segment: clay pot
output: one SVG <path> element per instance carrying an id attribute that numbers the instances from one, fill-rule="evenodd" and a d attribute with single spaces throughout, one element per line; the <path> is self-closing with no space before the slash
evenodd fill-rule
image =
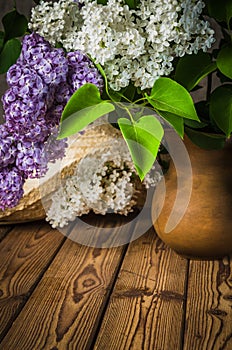
<path id="1" fill-rule="evenodd" d="M 218 258 L 232 253 L 232 163 L 231 159 L 232 151 L 232 144 L 229 142 L 223 150 L 205 150 L 198 147 L 185 137 L 185 145 L 188 151 L 191 162 L 193 175 L 193 186 L 190 201 L 184 216 L 178 225 L 170 233 L 165 233 L 165 227 L 174 204 L 177 188 L 177 180 L 175 167 L 172 162 L 165 178 L 166 194 L 162 210 L 159 198 L 162 194 L 162 186 L 158 186 L 153 197 L 152 214 L 153 218 L 161 210 L 159 217 L 154 223 L 155 230 L 160 238 L 169 246 L 179 254 L 187 257 L 199 259 L 209 259 Z"/>

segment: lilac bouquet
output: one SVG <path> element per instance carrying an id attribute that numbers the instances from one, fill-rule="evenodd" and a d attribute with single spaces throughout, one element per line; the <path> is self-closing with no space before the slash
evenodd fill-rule
<path id="1" fill-rule="evenodd" d="M 227 50 L 231 51 L 231 45 L 217 62 L 206 52 L 215 41 L 214 32 L 204 14 L 211 15 L 217 19 L 216 2 L 211 0 L 60 0 L 58 1 L 35 1 L 38 5 L 33 8 L 29 23 L 15 10 L 14 14 L 8 14 L 3 19 L 5 34 L 0 31 L 0 72 L 7 71 L 7 80 L 9 87 L 2 99 L 3 103 L 5 123 L 1 125 L 0 152 L 0 209 L 15 206 L 23 195 L 23 184 L 27 178 L 40 177 L 46 173 L 48 164 L 63 156 L 67 137 L 81 131 L 89 124 L 106 114 L 117 114 L 116 123 L 126 142 L 138 175 L 142 181 L 152 167 L 159 150 L 164 133 L 162 122 L 154 117 L 154 112 L 166 121 L 183 138 L 184 132 L 197 138 L 195 130 L 200 130 L 200 143 L 207 143 L 209 139 L 218 147 L 222 147 L 226 139 L 231 133 L 232 116 L 229 111 L 221 124 L 217 99 L 221 100 L 221 93 L 213 95 L 207 107 L 212 115 L 204 114 L 202 119 L 190 94 L 191 90 L 197 88 L 199 82 L 217 69 L 227 77 L 231 74 Z M 225 11 L 219 13 L 226 18 L 229 26 L 232 12 L 227 0 L 222 0 L 222 7 Z M 231 91 L 229 86 L 225 102 L 230 105 Z M 16 38 L 26 33 L 32 33 L 23 37 L 22 46 Z M 140 112 L 133 116 L 136 106 L 140 106 Z M 12 23 L 18 28 L 16 33 L 11 30 Z M 213 135 L 219 131 L 224 133 L 219 137 Z M 148 107 L 152 113 L 142 114 Z M 51 136 L 55 141 L 50 144 Z M 14 46 L 14 52 L 10 49 Z"/>
<path id="2" fill-rule="evenodd" d="M 66 53 L 62 48 L 54 48 L 38 34 L 33 33 L 24 37 L 22 43 L 22 50 L 20 56 L 15 64 L 11 66 L 7 73 L 7 81 L 9 88 L 2 97 L 5 123 L 0 126 L 0 210 L 16 206 L 23 195 L 23 186 L 26 178 L 39 178 L 47 172 L 48 162 L 53 162 L 57 159 L 63 157 L 66 144 L 66 140 L 56 140 L 60 118 L 64 107 L 75 90 L 86 83 L 93 83 L 101 90 L 103 86 L 103 79 L 87 56 L 79 51 Z"/>

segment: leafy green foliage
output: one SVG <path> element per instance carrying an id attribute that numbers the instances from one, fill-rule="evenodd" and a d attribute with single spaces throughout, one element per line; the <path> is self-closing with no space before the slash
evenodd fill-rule
<path id="1" fill-rule="evenodd" d="M 171 125 L 172 125 L 181 138 L 183 138 L 184 134 L 184 119 L 172 113 L 163 111 L 159 111 L 159 114 Z"/>
<path id="2" fill-rule="evenodd" d="M 19 56 L 21 51 L 21 44 L 19 40 L 14 38 L 9 40 L 5 43 L 5 44 L 0 54 L 0 74 L 7 72 L 11 65 L 12 65 L 15 63 Z"/>
<path id="3" fill-rule="evenodd" d="M 107 4 L 107 0 L 97 0 L 98 5 L 99 4 L 106 5 Z"/>
<path id="4" fill-rule="evenodd" d="M 154 162 L 157 155 L 158 151 L 164 132 L 162 127 L 159 121 L 153 116 L 142 116 L 137 122 L 133 122 L 125 118 L 120 118 L 118 122 L 120 129 L 126 141 L 134 163 L 137 171 L 141 180 L 143 180 L 146 174 L 151 168 Z"/>
<path id="5" fill-rule="evenodd" d="M 27 30 L 28 22 L 25 16 L 17 12 L 17 10 L 13 10 L 5 15 L 2 20 L 5 32 L 5 41 L 6 41 L 13 38 L 19 37 L 25 34 Z"/>
<path id="6" fill-rule="evenodd" d="M 65 107 L 61 118 L 61 122 L 59 136 L 58 138 L 61 139 L 67 137 L 76 133 L 80 131 L 89 124 L 97 119 L 102 116 L 114 110 L 115 108 L 113 104 L 105 100 L 102 100 L 99 91 L 95 85 L 88 83 L 77 90 L 72 96 Z"/>
<path id="7" fill-rule="evenodd" d="M 220 71 L 227 77 L 230 77 L 228 78 L 232 79 L 232 44 L 229 44 L 222 48 L 219 53 L 217 59 L 217 66 Z"/>
<path id="8" fill-rule="evenodd" d="M 187 90 L 191 90 L 206 76 L 210 73 L 216 70 L 217 66 L 215 62 L 212 62 L 209 54 L 199 51 L 198 54 L 187 55 L 180 58 L 176 67 L 175 75 L 174 77 L 177 82 L 184 86 Z"/>
<path id="9" fill-rule="evenodd" d="M 0 31 L 0 53 L 2 49 L 4 44 L 5 34 L 3 31 Z"/>
<path id="10" fill-rule="evenodd" d="M 4 32 L 0 31 L 0 74 L 7 72 L 11 65 L 15 63 L 19 56 L 21 51 L 21 45 L 20 41 L 16 38 L 21 36 L 25 34 L 27 30 L 28 26 L 28 22 L 25 16 L 19 13 L 14 9 L 3 17 L 2 21 L 4 29 Z"/>
<path id="11" fill-rule="evenodd" d="M 123 0 L 126 2 L 124 3 L 128 5 L 130 9 L 136 9 L 137 5 L 138 7 L 139 1 L 140 0 Z M 109 0 L 97 0 L 98 5 L 99 4 L 106 5 L 108 1 Z"/>
<path id="12" fill-rule="evenodd" d="M 203 132 L 202 132 L 186 127 L 185 130 L 186 135 L 187 135 L 192 142 L 201 148 L 209 150 L 212 149 L 221 149 L 224 147 L 226 138 L 222 135 Z"/>
<path id="13" fill-rule="evenodd" d="M 155 83 L 152 89 L 150 96 L 146 94 L 146 97 L 149 102 L 156 110 L 169 112 L 178 116 L 183 117 L 188 119 L 199 120 L 190 94 L 185 88 L 173 80 L 169 78 L 159 78 Z"/>
<path id="14" fill-rule="evenodd" d="M 189 127 L 197 129 L 201 129 L 208 125 L 207 123 L 195 121 L 194 120 L 184 119 L 184 124 Z"/>
<path id="15" fill-rule="evenodd" d="M 212 118 L 220 129 L 224 132 L 227 137 L 229 137 L 232 131 L 232 85 L 227 84 L 217 87 L 213 92 L 210 99 L 210 110 L 209 108 L 211 118 Z"/>
<path id="16" fill-rule="evenodd" d="M 118 93 L 121 97 L 121 100 L 123 100 L 123 99 L 127 101 L 131 101 L 130 102 L 134 101 L 134 100 L 136 96 L 136 91 L 137 89 L 131 82 L 127 87 L 123 89 Z"/>
<path id="17" fill-rule="evenodd" d="M 131 9 L 136 9 L 137 5 L 138 7 L 139 1 L 140 0 L 125 0 L 125 2 L 129 7 Z"/>
<path id="18" fill-rule="evenodd" d="M 222 22 L 226 22 L 229 29 L 230 20 L 232 17 L 232 1 L 230 0 L 205 0 L 205 4 L 206 3 L 209 15 L 215 18 L 217 21 Z"/>

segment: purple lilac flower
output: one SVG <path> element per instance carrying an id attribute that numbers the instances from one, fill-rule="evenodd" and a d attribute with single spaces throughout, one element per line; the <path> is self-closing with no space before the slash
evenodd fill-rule
<path id="1" fill-rule="evenodd" d="M 62 112 L 64 108 L 64 105 L 55 105 L 51 107 L 46 116 L 46 120 L 47 124 L 51 129 L 57 126 L 59 123 Z"/>
<path id="2" fill-rule="evenodd" d="M 20 57 L 20 61 L 25 63 L 35 70 L 39 76 L 43 79 L 46 84 L 58 84 L 65 81 L 67 76 L 68 70 L 68 66 L 66 57 L 63 49 L 52 49 L 49 43 L 36 33 L 33 33 L 24 37 L 22 44 L 22 53 Z"/>
<path id="3" fill-rule="evenodd" d="M 8 129 L 10 129 L 12 133 L 24 134 L 26 130 L 30 129 L 36 126 L 38 119 L 44 116 L 46 111 L 46 104 L 42 101 L 38 101 L 38 103 L 32 104 L 33 101 L 29 99 L 28 102 L 19 99 L 12 102 L 5 110 L 5 119 L 8 125 Z M 35 103 L 37 100 L 35 98 Z"/>
<path id="4" fill-rule="evenodd" d="M 23 75 L 29 74 L 30 76 L 30 69 L 26 67 L 24 66 L 26 65 L 19 65 L 17 60 L 17 63 L 11 66 L 8 71 L 7 74 L 7 82 L 9 86 L 9 87 L 16 86 L 17 86 L 19 81 Z"/>
<path id="5" fill-rule="evenodd" d="M 19 201 L 23 195 L 23 189 L 24 179 L 21 172 L 15 167 L 11 168 L 13 169 L 6 167 L 0 169 L 0 185 L 1 183 L 0 190 L 0 209 L 4 210 L 7 208 L 11 208 L 17 205 Z"/>
<path id="6" fill-rule="evenodd" d="M 23 67 L 18 68 L 14 68 L 15 65 L 10 68 L 7 74 L 7 82 L 11 89 L 8 90 L 5 99 L 10 100 L 14 97 L 17 97 L 23 99 L 27 99 L 36 97 L 42 99 L 48 92 L 48 87 L 34 69 L 27 65 Z M 18 76 L 18 72 L 20 72 L 20 76 Z M 14 96 L 11 96 L 13 92 Z M 14 75 L 17 74 L 17 77 Z"/>
<path id="7" fill-rule="evenodd" d="M 52 50 L 46 54 L 46 60 L 51 64 L 53 76 L 52 74 L 51 78 L 46 82 L 48 83 L 57 85 L 67 80 L 68 68 L 68 62 L 66 57 L 65 56 L 65 52 L 61 49 L 54 49 Z M 47 80 L 47 75 L 46 78 Z"/>
<path id="8" fill-rule="evenodd" d="M 22 51 L 18 60 L 9 70 L 7 74 L 7 81 L 9 88 L 2 98 L 5 120 L 5 124 L 0 126 L 0 209 L 4 210 L 8 207 L 16 206 L 23 194 L 23 183 L 28 178 L 42 177 L 46 172 L 48 162 L 54 162 L 64 156 L 67 145 L 66 139 L 62 140 L 57 140 L 58 127 L 63 109 L 74 91 L 86 83 L 94 83 L 101 91 L 103 87 L 103 79 L 87 55 L 79 51 L 71 52 L 66 55 L 63 50 L 54 48 L 38 34 L 33 33 L 24 37 L 22 44 Z"/>
<path id="9" fill-rule="evenodd" d="M 11 104 L 16 101 L 17 97 L 14 92 L 12 88 L 11 88 L 7 90 L 3 96 L 2 99 L 3 106 L 4 110 L 5 110 L 10 107 Z"/>
<path id="10" fill-rule="evenodd" d="M 51 50 L 51 45 L 42 37 L 39 34 L 33 33 L 32 34 L 24 36 L 22 43 L 22 50 L 21 54 L 19 58 L 19 62 L 31 64 L 32 66 L 37 63 L 41 60 L 46 52 Z"/>
<path id="11" fill-rule="evenodd" d="M 44 140 L 46 140 L 50 133 L 49 125 L 47 124 L 45 119 L 43 118 L 38 118 L 36 122 L 33 126 L 32 128 L 28 127 L 25 126 L 23 136 L 19 138 L 20 140 L 31 141 L 31 142 L 35 140 L 38 142 L 44 142 Z"/>
<path id="12" fill-rule="evenodd" d="M 97 69 L 90 60 L 86 54 L 85 56 L 82 52 L 78 51 L 74 51 L 76 52 L 71 52 L 67 54 L 67 57 L 69 65 L 69 69 L 68 82 L 70 85 L 72 93 L 78 89 L 80 87 L 86 83 L 90 83 L 95 84 L 101 91 L 103 87 L 103 79 L 101 75 L 99 73 Z"/>
<path id="13" fill-rule="evenodd" d="M 64 82 L 60 84 L 59 85 L 56 89 L 54 96 L 54 102 L 58 104 L 62 104 L 64 106 L 66 105 L 70 98 L 72 94 L 70 86 L 67 82 Z"/>
<path id="14" fill-rule="evenodd" d="M 19 170 L 24 173 L 25 176 L 29 178 L 37 178 L 42 176 L 46 174 L 48 168 L 47 165 L 48 160 L 47 160 L 44 143 L 40 142 L 31 142 L 25 141 L 23 142 L 19 142 L 17 146 L 17 152 L 18 150 L 16 161 L 16 165 Z"/>
<path id="15" fill-rule="evenodd" d="M 9 165 L 9 164 L 13 164 L 15 162 L 16 154 L 16 148 L 14 139 L 10 133 L 7 130 L 5 126 L 6 125 L 0 125 L 0 136 L 1 134 L 0 143 L 0 167 L 5 167 Z"/>
<path id="16" fill-rule="evenodd" d="M 51 135 L 46 143 L 45 147 L 45 151 L 49 162 L 50 162 L 54 163 L 57 159 L 61 159 L 63 158 L 65 154 L 65 150 L 67 147 L 67 139 L 57 140 L 58 133 L 59 129 L 56 127 L 52 129 Z"/>

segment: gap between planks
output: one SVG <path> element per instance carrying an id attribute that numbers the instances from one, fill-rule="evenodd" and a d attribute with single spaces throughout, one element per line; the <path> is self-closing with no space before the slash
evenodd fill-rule
<path id="1" fill-rule="evenodd" d="M 210 261 L 190 261 L 190 265 L 188 289 L 188 297 L 186 319 L 184 350 L 194 350 L 198 349 L 215 350 L 232 350 L 232 256 L 220 260 Z"/>
<path id="2" fill-rule="evenodd" d="M 13 226 L 3 226 L 1 227 L 0 228 L 0 242 L 5 238 L 8 233 L 12 230 Z"/>
<path id="3" fill-rule="evenodd" d="M 65 237 L 58 232 L 54 230 L 46 223 L 40 222 L 30 223 L 19 225 L 12 229 L 0 244 L 0 316 L 0 341 L 4 338 L 14 321 L 18 316 L 46 270 L 64 242 Z"/>
<path id="4" fill-rule="evenodd" d="M 91 340 L 94 336 L 99 322 L 105 309 L 105 305 L 124 256 L 126 247 L 122 246 L 108 249 L 104 249 L 85 246 L 76 243 L 68 239 L 63 245 L 26 304 L 1 344 L 0 349 L 9 350 L 17 348 L 17 350 L 56 349 L 86 349 Z M 112 228 L 112 237 L 108 237 L 108 239 L 114 240 L 114 232 L 121 230 L 121 227 Z M 88 235 L 89 228 L 83 228 L 82 234 Z M 101 227 L 91 228 L 95 231 L 97 240 L 98 232 Z M 79 222 L 78 231 L 82 230 Z M 131 224 L 131 234 L 133 231 L 133 224 Z M 94 245 L 92 240 L 89 244 Z M 117 218 L 118 222 L 122 221 Z"/>
<path id="5" fill-rule="evenodd" d="M 163 244 L 156 236 L 152 227 L 146 234 L 130 244 L 127 251 L 107 309 L 98 335 L 93 344 L 91 349 L 98 350 L 143 350 L 159 350 L 181 349 L 183 340 L 186 294 L 186 277 L 188 273 L 188 263 L 186 259 L 181 258 Z"/>

